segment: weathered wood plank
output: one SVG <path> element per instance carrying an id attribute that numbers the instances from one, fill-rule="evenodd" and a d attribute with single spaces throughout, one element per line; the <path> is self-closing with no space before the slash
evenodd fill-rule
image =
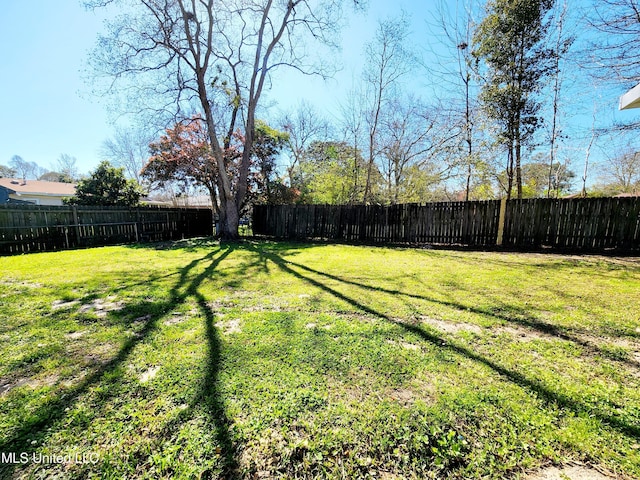
<path id="1" fill-rule="evenodd" d="M 312 238 L 381 243 L 428 243 L 448 245 L 461 244 L 482 247 L 494 247 L 497 241 L 500 211 L 500 201 L 476 202 L 437 202 L 426 204 L 379 206 L 331 206 L 325 205 L 303 206 L 255 206 L 253 224 L 255 234 L 285 238 Z M 640 198 L 597 198 L 593 199 L 542 199 L 510 200 L 505 211 L 504 234 L 504 245 L 510 248 L 538 248 L 545 247 L 578 250 L 605 250 L 640 251 Z M 33 225 L 33 218 L 20 219 L 21 225 Z"/>

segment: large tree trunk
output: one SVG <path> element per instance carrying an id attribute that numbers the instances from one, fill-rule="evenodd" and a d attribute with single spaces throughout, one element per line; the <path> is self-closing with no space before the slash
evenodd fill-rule
<path id="1" fill-rule="evenodd" d="M 507 176 L 507 200 L 511 200 L 513 185 L 513 175 L 514 167 L 513 169 L 514 163 L 513 159 L 514 155 L 513 146 L 511 143 L 508 148 Z"/>
<path id="2" fill-rule="evenodd" d="M 222 240 L 235 240 L 239 238 L 239 213 L 234 201 L 231 201 L 226 203 L 224 210 L 224 215 L 221 215 L 221 223 L 220 221 L 221 230 L 219 235 Z"/>
<path id="3" fill-rule="evenodd" d="M 206 95 L 206 88 L 203 76 L 199 74 L 198 79 L 199 92 L 201 103 L 205 113 L 210 144 L 216 161 L 216 165 L 218 172 L 218 180 L 219 198 L 220 204 L 219 221 L 220 231 L 216 234 L 221 238 L 227 240 L 233 240 L 239 238 L 239 215 L 236 200 L 227 171 L 223 149 L 217 137 L 217 131 L 211 108 Z"/>

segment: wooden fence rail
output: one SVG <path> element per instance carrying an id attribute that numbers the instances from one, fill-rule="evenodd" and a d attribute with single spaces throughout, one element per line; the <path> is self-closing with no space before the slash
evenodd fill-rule
<path id="1" fill-rule="evenodd" d="M 388 206 L 268 205 L 255 206 L 253 214 L 253 234 L 288 239 L 316 239 L 371 243 L 463 245 L 479 247 L 493 247 L 497 245 L 500 226 L 500 218 L 504 218 L 502 244 L 505 248 L 524 249 L 548 248 L 587 251 L 609 251 L 634 252 L 640 250 L 640 198 L 595 198 L 591 199 L 541 199 L 511 200 L 504 203 L 504 215 L 500 215 L 501 201 L 442 202 L 425 204 L 408 204 Z"/>
<path id="2" fill-rule="evenodd" d="M 129 208 L 123 207 L 47 206 L 25 205 L 2 205 L 0 209 L 0 255 L 68 249 L 115 244 L 151 241 L 160 241 L 212 235 L 212 215 L 210 209 L 185 209 L 146 207 Z"/>

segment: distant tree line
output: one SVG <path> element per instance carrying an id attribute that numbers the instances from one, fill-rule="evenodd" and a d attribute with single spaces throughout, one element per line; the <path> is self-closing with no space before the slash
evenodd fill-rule
<path id="1" fill-rule="evenodd" d="M 61 154 L 54 163 L 51 170 L 46 169 L 33 161 L 28 161 L 17 155 L 12 156 L 7 165 L 0 165 L 0 177 L 9 178 L 30 179 L 46 181 L 69 183 L 76 183 L 80 178 L 76 158 L 67 154 Z"/>
<path id="2" fill-rule="evenodd" d="M 254 202 L 286 202 L 377 204 L 462 199 L 557 197 L 581 190 L 583 194 L 639 192 L 638 144 L 619 149 L 611 148 L 599 182 L 594 184 L 590 156 L 595 139 L 639 128 L 635 123 L 596 127 L 597 106 L 594 94 L 594 121 L 579 132 L 569 131 L 569 92 L 584 90 L 599 77 L 628 89 L 640 81 L 640 25 L 635 2 L 628 0 L 597 0 L 581 15 L 571 0 L 460 0 L 455 11 L 444 1 L 430 23 L 429 44 L 422 51 L 409 40 L 409 20 L 404 16 L 382 19 L 364 49 L 365 67 L 343 104 L 339 115 L 330 120 L 307 102 L 284 114 L 274 116 L 261 96 L 277 78 L 273 74 L 285 68 L 330 77 L 334 66 L 329 60 L 346 4 L 361 8 L 361 2 L 307 0 L 234 5 L 176 0 L 122 6 L 124 13 L 110 24 L 90 59 L 97 76 L 107 79 L 107 89 L 142 120 L 153 118 L 164 127 L 148 135 L 149 128 L 121 130 L 104 144 L 103 155 L 148 189 L 171 189 L 181 192 L 205 191 L 221 219 L 223 237 L 236 237 L 239 219 Z M 425 99 L 407 88 L 408 79 L 419 76 L 434 87 L 434 94 Z M 580 150 L 569 150 L 568 137 L 580 138 Z M 98 9 L 117 0 L 97 0 L 88 4 Z"/>

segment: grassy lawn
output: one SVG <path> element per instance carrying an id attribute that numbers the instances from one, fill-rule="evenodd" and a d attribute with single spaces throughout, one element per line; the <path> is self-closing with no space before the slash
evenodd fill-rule
<path id="1" fill-rule="evenodd" d="M 30 462 L 0 465 L 0 478 L 384 478 L 520 478 L 542 466 L 578 461 L 629 477 L 640 476 L 640 260 L 611 258 L 262 243 L 222 245 L 203 240 L 166 246 L 114 247 L 0 258 L 0 452 L 28 453 Z M 89 461 L 51 463 L 31 461 L 34 455 L 77 455 Z"/>

